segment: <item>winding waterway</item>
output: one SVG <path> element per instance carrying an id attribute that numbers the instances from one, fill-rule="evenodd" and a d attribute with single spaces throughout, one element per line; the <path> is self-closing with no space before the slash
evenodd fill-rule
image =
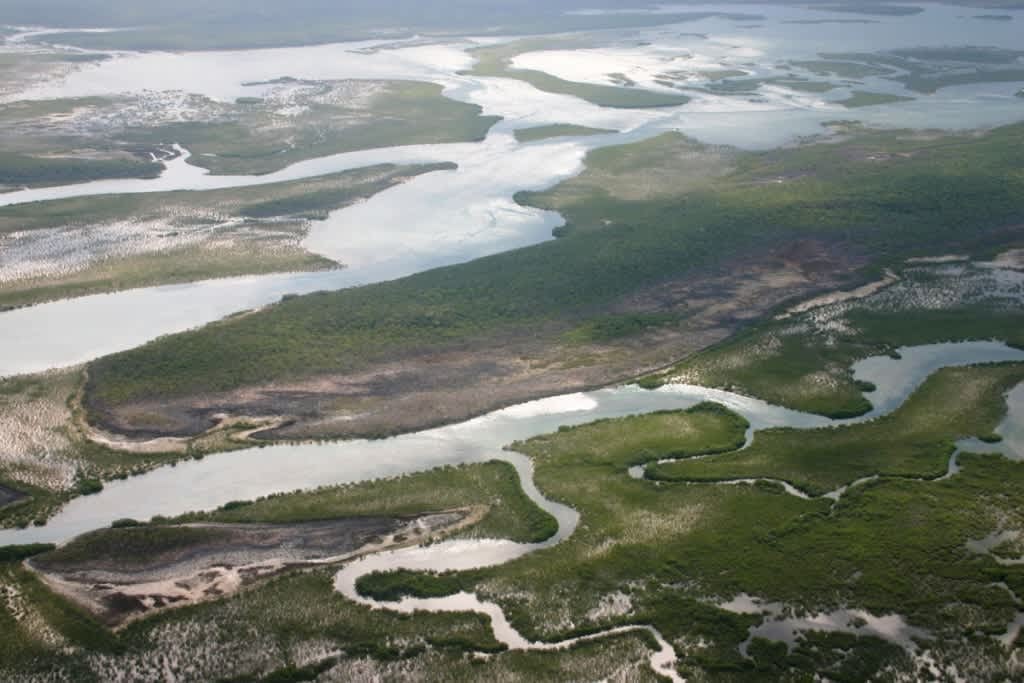
<path id="1" fill-rule="evenodd" d="M 444 44 L 362 52 L 376 43 L 230 52 L 125 54 L 20 95 L 37 99 L 179 89 L 222 100 L 258 95 L 258 87 L 243 84 L 286 76 L 309 78 L 405 78 L 440 83 L 449 98 L 480 105 L 484 114 L 505 117 L 482 142 L 385 148 L 311 159 L 266 176 L 215 176 L 187 163 L 187 149 L 157 179 L 107 181 L 1 194 L 0 206 L 104 194 L 235 188 L 306 178 L 382 163 L 456 162 L 459 170 L 426 174 L 331 215 L 313 228 L 304 246 L 347 266 L 339 271 L 232 278 L 82 297 L 0 314 L 0 377 L 72 365 L 278 300 L 284 294 L 337 289 L 387 280 L 549 240 L 561 216 L 519 206 L 512 198 L 517 191 L 546 188 L 579 172 L 587 150 L 643 139 L 667 130 L 680 130 L 701 141 L 750 149 L 768 148 L 821 132 L 821 123 L 847 112 L 821 96 L 767 90 L 758 101 L 703 94 L 686 106 L 659 110 L 610 110 L 571 97 L 541 92 L 521 81 L 465 75 L 471 61 L 465 50 L 481 41 L 460 41 Z M 101 494 L 72 500 L 47 526 L 0 531 L 0 543 L 61 542 L 124 517 L 170 516 L 279 492 L 403 475 L 446 465 L 502 460 L 515 466 L 527 496 L 559 521 L 557 534 L 541 544 L 523 544 L 500 540 L 461 540 L 375 554 L 345 566 L 336 576 L 336 589 L 354 601 L 387 610 L 477 611 L 490 617 L 496 638 L 513 649 L 557 649 L 578 642 L 532 643 L 515 631 L 499 607 L 466 593 L 439 599 L 378 603 L 358 594 L 355 582 L 365 573 L 393 569 L 457 570 L 497 565 L 556 544 L 572 535 L 580 518 L 574 510 L 546 499 L 535 485 L 529 459 L 502 449 L 509 443 L 592 420 L 719 402 L 744 416 L 751 424 L 748 442 L 757 430 L 774 427 L 815 428 L 855 423 L 891 412 L 930 374 L 941 367 L 999 361 L 1024 361 L 1024 352 L 993 342 L 901 348 L 901 358 L 871 358 L 854 366 L 856 377 L 876 384 L 871 413 L 855 420 L 831 421 L 728 392 L 689 385 L 669 385 L 652 392 L 630 386 L 550 398 L 504 409 L 463 423 L 384 440 L 277 446 L 216 455 L 109 484 Z M 871 17 L 880 27 L 872 43 L 859 38 L 866 33 L 834 25 L 797 29 L 792 22 L 834 19 L 835 15 L 817 11 L 758 7 L 763 25 L 745 27 L 721 18 L 630 32 L 632 48 L 593 56 L 620 61 L 615 68 L 644 83 L 646 65 L 687 50 L 714 67 L 744 65 L 755 71 L 782 59 L 814 58 L 818 52 L 915 47 L 921 32 L 906 32 L 906 17 Z M 859 110 L 855 118 L 872 125 L 954 129 L 998 125 L 1020 119 L 1023 105 L 1005 94 L 1020 84 L 953 87 L 913 101 Z M 965 23 L 961 8 L 929 7 L 912 21 L 936 40 L 962 42 L 965 30 L 977 43 L 1019 48 L 1016 26 Z M 566 122 L 621 131 L 617 134 L 519 144 L 512 134 L 518 128 Z M 1024 386 L 1009 395 L 1010 412 L 999 431 L 1005 440 L 993 451 L 1024 460 Z M 540 52 L 525 63 L 580 80 L 594 80 L 587 62 Z M 635 625 L 585 637 L 584 641 L 637 629 L 651 633 L 660 645 L 651 660 L 653 669 L 676 680 L 674 649 L 651 627 Z M 792 495 L 806 495 L 783 481 Z M 891 87 L 872 81 L 873 90 Z M 955 456 L 947 476 L 956 474 Z"/>
<path id="2" fill-rule="evenodd" d="M 558 532 L 545 542 L 528 544 L 496 539 L 450 541 L 374 554 L 348 564 L 336 575 L 335 586 L 343 595 L 364 605 L 410 613 L 419 610 L 480 613 L 489 616 L 496 639 L 511 649 L 546 650 L 565 648 L 578 642 L 634 631 L 649 632 L 659 645 L 651 656 L 651 668 L 675 680 L 681 680 L 675 670 L 676 652 L 657 630 L 645 625 L 622 627 L 563 642 L 530 642 L 514 629 L 499 606 L 467 593 L 432 599 L 407 598 L 395 603 L 378 602 L 357 593 L 356 581 L 368 573 L 398 569 L 448 571 L 496 566 L 564 541 L 574 533 L 580 517 L 575 510 L 545 498 L 534 483 L 532 462 L 526 456 L 502 449 L 509 443 L 594 420 L 668 409 L 685 409 L 703 401 L 715 401 L 739 413 L 749 421 L 748 444 L 758 430 L 774 427 L 813 428 L 859 423 L 895 410 L 931 373 L 943 367 L 1007 361 L 1024 362 L 1024 352 L 994 341 L 919 346 L 899 349 L 899 358 L 877 357 L 855 364 L 855 377 L 875 384 L 880 405 L 862 418 L 838 421 L 786 409 L 730 392 L 689 385 L 669 385 L 653 391 L 627 386 L 548 398 L 507 408 L 463 423 L 383 440 L 276 446 L 214 455 L 109 484 L 100 494 L 73 500 L 47 526 L 0 531 L 0 545 L 37 542 L 60 542 L 125 517 L 141 519 L 216 507 L 230 501 L 301 489 L 403 475 L 442 466 L 498 460 L 513 464 L 527 497 L 558 520 Z M 1022 385 L 1008 395 L 1009 413 L 997 431 L 1007 438 L 999 450 L 1010 457 L 1024 458 L 1017 438 L 1024 425 L 1024 389 Z M 839 629 L 839 616 L 822 621 Z M 807 497 L 787 483 L 787 493 Z M 950 475 L 954 474 L 955 459 L 951 459 Z M 894 631 L 902 639 L 905 628 Z M 803 622 L 788 625 L 797 630 Z"/>
<path id="3" fill-rule="evenodd" d="M 330 443 L 287 444 L 222 453 L 161 468 L 127 480 L 109 482 L 100 494 L 74 499 L 44 527 L 0 531 L 0 545 L 36 542 L 61 542 L 124 517 L 148 519 L 156 515 L 172 516 L 193 510 L 213 509 L 230 501 L 251 499 L 275 493 L 396 476 L 446 466 L 500 459 L 522 467 L 521 457 L 503 449 L 513 442 L 600 419 L 665 410 L 685 409 L 706 400 L 722 404 L 750 421 L 749 440 L 757 430 L 779 427 L 806 429 L 858 423 L 895 410 L 935 369 L 989 362 L 1024 361 L 1024 352 L 994 341 L 919 346 L 899 349 L 900 359 L 874 358 L 855 364 L 855 377 L 874 383 L 877 388 L 868 398 L 884 397 L 885 406 L 857 419 L 836 420 L 792 410 L 731 392 L 692 385 L 672 384 L 650 391 L 632 385 L 552 397 L 513 406 L 457 424 L 380 440 L 355 440 Z M 1024 459 L 1019 436 L 1024 425 L 1024 387 L 1010 393 L 1008 420 L 998 429 L 1006 438 L 999 448 Z M 571 533 L 571 515 L 549 507 L 528 477 L 523 480 L 528 494 L 562 521 L 562 533 Z"/>
<path id="4" fill-rule="evenodd" d="M 496 566 L 562 542 L 574 532 L 580 516 L 574 510 L 544 497 L 535 486 L 531 461 L 520 454 L 506 452 L 496 457 L 515 466 L 528 498 L 558 519 L 558 532 L 544 543 L 524 544 L 505 540 L 449 541 L 422 547 L 389 551 L 364 557 L 345 566 L 335 577 L 335 589 L 350 599 L 364 605 L 407 613 L 418 611 L 475 612 L 489 616 L 496 639 L 511 649 L 545 650 L 569 647 L 580 638 L 554 643 L 530 642 L 514 629 L 499 606 L 465 592 L 441 598 L 428 599 L 407 597 L 397 602 L 382 602 L 361 595 L 356 588 L 359 578 L 372 573 L 399 570 L 447 572 Z M 875 383 L 882 403 L 863 417 L 838 422 L 787 411 L 742 396 L 685 385 L 670 386 L 658 392 L 667 396 L 685 395 L 697 401 L 715 399 L 751 420 L 747 446 L 758 429 L 782 426 L 804 428 L 847 425 L 870 420 L 896 409 L 932 373 L 940 368 L 1001 361 L 1024 361 L 1024 352 L 992 341 L 971 343 L 926 345 L 899 349 L 900 358 L 882 357 L 870 358 L 855 365 L 855 377 Z M 913 637 L 927 637 L 927 633 L 907 625 L 899 615 L 874 616 L 862 611 L 841 611 L 805 619 L 779 619 L 783 606 L 774 606 L 775 618 L 766 618 L 763 624 L 752 629 L 747 644 L 755 636 L 792 641 L 798 631 L 807 629 L 850 630 L 878 636 L 913 650 Z M 651 668 L 675 680 L 681 680 L 674 669 L 676 654 L 661 634 L 647 625 L 636 627 L 653 633 L 659 647 L 651 656 Z M 1005 422 L 997 429 L 1001 435 L 1018 428 L 1024 406 L 1024 384 L 1008 396 L 1010 408 Z M 781 482 L 788 493 L 805 499 L 810 497 L 786 482 Z M 587 637 L 591 639 L 619 634 L 626 629 L 611 629 Z M 755 480 L 738 479 L 710 485 L 728 485 L 751 483 Z M 838 500 L 847 486 L 822 497 Z M 950 459 L 951 473 L 956 460 Z M 853 487 L 869 479 L 851 483 Z"/>
<path id="5" fill-rule="evenodd" d="M 347 266 L 341 271 L 232 278 L 82 297 L 0 314 L 0 377 L 75 364 L 140 345 L 159 336 L 206 324 L 232 313 L 273 303 L 284 294 L 338 289 L 383 281 L 545 241 L 562 221 L 558 214 L 521 207 L 512 198 L 517 191 L 543 189 L 579 172 L 587 150 L 644 139 L 668 130 L 679 130 L 701 141 L 750 149 L 766 149 L 822 132 L 821 123 L 851 116 L 845 109 L 817 95 L 766 87 L 754 98 L 695 91 L 685 106 L 643 110 L 602 108 L 575 97 L 543 92 L 520 80 L 467 75 L 473 60 L 467 50 L 494 40 L 461 39 L 443 43 L 374 50 L 379 41 L 264 50 L 173 53 L 126 53 L 10 96 L 27 99 L 189 92 L 220 101 L 261 95 L 267 81 L 284 76 L 312 79 L 377 78 L 423 80 L 443 85 L 446 97 L 481 106 L 483 114 L 504 117 L 483 142 L 382 148 L 310 159 L 265 176 L 217 176 L 189 164 L 185 154 L 169 162 L 160 178 L 110 180 L 0 194 L 0 205 L 102 194 L 231 188 L 307 178 L 380 163 L 456 162 L 459 170 L 423 175 L 356 205 L 335 212 L 314 227 L 303 246 Z M 627 74 L 657 90 L 651 74 L 671 57 L 699 67 L 742 68 L 757 77 L 769 74 L 780 59 L 812 59 L 821 51 L 884 49 L 917 46 L 921 34 L 905 30 L 911 22 L 944 45 L 955 37 L 981 45 L 1020 47 L 1015 26 L 968 21 L 956 7 L 928 6 L 915 17 L 876 17 L 856 31 L 835 23 L 816 24 L 812 32 L 801 22 L 835 21 L 837 14 L 819 10 L 757 6 L 764 19 L 756 26 L 719 17 L 648 29 L 602 32 L 597 42 L 610 44 L 586 61 L 544 52 L 534 53 L 526 63 L 583 80 L 594 80 L 593 63 Z M 916 100 L 856 110 L 856 119 L 871 125 L 955 129 L 997 125 L 1021 119 L 1024 102 L 1012 96 L 1014 84 L 980 84 L 944 89 Z M 511 134 L 518 128 L 565 122 L 620 131 L 610 135 L 519 144 Z"/>
<path id="6" fill-rule="evenodd" d="M 535 485 L 532 462 L 526 456 L 502 449 L 505 444 L 556 430 L 560 426 L 659 410 L 688 408 L 702 401 L 716 401 L 744 416 L 750 423 L 748 445 L 757 430 L 774 427 L 815 428 L 863 422 L 895 409 L 933 372 L 940 368 L 989 362 L 1024 361 L 1024 352 L 993 341 L 900 348 L 898 358 L 870 358 L 855 365 L 855 377 L 875 384 L 879 405 L 864 417 L 838 421 L 777 407 L 759 400 L 724 391 L 688 385 L 668 385 L 652 392 L 632 386 L 548 398 L 514 406 L 456 425 L 382 440 L 300 445 L 283 445 L 211 456 L 108 485 L 100 494 L 71 501 L 46 527 L 0 531 L 0 544 L 62 541 L 125 517 L 145 519 L 157 514 L 171 516 L 193 509 L 210 509 L 231 500 L 248 499 L 279 492 L 403 475 L 440 466 L 500 460 L 514 465 L 526 496 L 558 521 L 557 533 L 542 543 L 519 543 L 501 539 L 456 540 L 373 554 L 345 565 L 335 576 L 335 588 L 351 600 L 371 607 L 409 613 L 417 611 L 475 612 L 489 616 L 495 638 L 512 650 L 558 650 L 583 642 L 630 632 L 648 632 L 658 645 L 650 656 L 651 668 L 675 681 L 682 681 L 675 669 L 676 651 L 657 630 L 647 625 L 624 626 L 560 642 L 530 642 L 511 625 L 500 606 L 467 593 L 432 599 L 405 598 L 398 602 L 380 602 L 363 596 L 355 589 L 359 578 L 370 573 L 400 569 L 454 571 L 496 566 L 563 542 L 575 532 L 580 515 L 571 508 L 546 498 Z M 855 627 L 906 646 L 910 634 L 923 634 L 907 625 L 897 614 L 877 617 L 858 612 L 842 612 L 808 619 L 768 620 L 750 634 L 790 637 L 802 628 L 849 629 L 857 616 L 868 625 Z M 1024 458 L 1017 439 L 1024 424 L 1024 389 L 1022 385 L 1008 395 L 1009 413 L 997 431 L 1007 438 L 999 450 L 1011 458 Z M 803 498 L 807 495 L 784 482 L 787 492 Z M 948 476 L 955 474 L 955 457 Z M 826 497 L 841 496 L 845 488 Z"/>

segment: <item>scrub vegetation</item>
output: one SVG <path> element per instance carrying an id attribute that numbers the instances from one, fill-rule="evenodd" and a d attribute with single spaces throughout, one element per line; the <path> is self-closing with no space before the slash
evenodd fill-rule
<path id="1" fill-rule="evenodd" d="M 137 127 L 124 130 L 120 137 L 133 144 L 155 145 L 177 142 L 194 153 L 188 163 L 209 169 L 214 174 L 239 175 L 268 174 L 303 160 L 347 152 L 403 145 L 481 141 L 500 117 L 481 116 L 481 107 L 443 97 L 441 85 L 411 81 L 308 81 L 285 77 L 272 82 L 273 90 L 263 99 L 226 105 L 228 110 L 200 120 Z"/>
<path id="2" fill-rule="evenodd" d="M 421 174 L 455 168 L 451 163 L 404 166 L 382 165 L 309 179 L 245 188 L 196 192 L 162 192 L 79 198 L 0 207 L 0 242 L 6 253 L 0 260 L 0 308 L 121 289 L 249 274 L 322 270 L 342 266 L 301 246 L 313 221 L 326 219 L 330 212 L 364 199 Z"/>
<path id="3" fill-rule="evenodd" d="M 961 471 L 943 481 L 889 477 L 848 490 L 838 501 L 801 499 L 768 482 L 736 485 L 631 478 L 628 468 L 672 458 L 689 465 L 722 463 L 722 477 L 763 476 L 831 486 L 867 472 L 935 475 L 930 466 L 902 468 L 903 462 L 946 462 L 950 438 L 989 432 L 1004 410 L 1004 390 L 1024 378 L 1024 365 L 1007 364 L 943 370 L 891 416 L 866 425 L 808 432 L 759 431 L 751 448 L 731 453 L 744 442 L 747 421 L 715 404 L 586 424 L 511 445 L 534 460 L 536 483 L 544 494 L 579 510 L 581 525 L 566 541 L 496 568 L 440 575 L 408 572 L 368 575 L 359 584 L 366 593 L 387 600 L 407 595 L 443 596 L 467 589 L 501 605 L 517 629 L 532 640 L 558 640 L 619 625 L 653 624 L 680 654 L 679 672 L 693 679 L 754 680 L 821 675 L 836 680 L 865 680 L 886 672 L 925 677 L 929 663 L 969 678 L 1015 676 L 999 637 L 1020 610 L 1014 596 L 1024 590 L 1024 571 L 968 549 L 968 541 L 1024 527 L 1021 464 L 992 455 L 961 455 Z M 323 570 L 281 576 L 226 599 L 160 614 L 112 634 L 41 586 L 31 573 L 11 565 L 2 578 L 7 597 L 34 590 L 31 606 L 46 613 L 36 621 L 16 602 L 0 603 L 0 618 L 11 620 L 15 652 L 3 660 L 7 676 L 22 678 L 35 668 L 76 672 L 79 680 L 101 679 L 112 670 L 140 679 L 152 677 L 157 660 L 191 681 L 230 675 L 258 678 L 312 671 L 330 681 L 365 674 L 460 680 L 487 675 L 573 680 L 583 672 L 647 677 L 648 638 L 620 635 L 558 653 L 507 653 L 491 638 L 488 618 L 470 614 L 398 614 L 349 604 L 332 590 L 331 573 Z M 232 504 L 212 513 L 185 515 L 180 521 L 291 522 L 352 515 L 411 514 L 457 505 L 484 504 L 492 509 L 473 535 L 535 541 L 554 530 L 532 522 L 539 512 L 522 494 L 510 465 L 487 463 Z M 802 630 L 792 645 L 751 637 L 749 631 L 770 617 L 720 607 L 740 595 L 756 596 L 755 606 L 780 603 L 793 618 L 855 608 L 871 618 L 899 615 L 916 630 L 917 643 L 909 650 L 868 632 Z M 176 528 L 159 519 L 153 526 L 99 532 L 57 553 L 103 553 L 94 541 L 132 532 L 160 543 L 177 543 Z M 735 458 L 763 453 L 764 472 L 754 471 Z M 826 449 L 820 458 L 799 456 L 808 444 Z M 762 451 L 782 433 L 792 446 Z M 493 652 L 493 657 L 473 663 L 467 652 Z"/>
<path id="4" fill-rule="evenodd" d="M 848 140 L 748 155 L 698 146 L 676 135 L 591 153 L 586 173 L 545 193 L 520 195 L 521 203 L 560 210 L 568 220 L 556 241 L 378 285 L 291 299 L 253 315 L 217 323 L 193 332 L 170 336 L 93 363 L 86 401 L 93 415 L 112 415 L 118 408 L 159 395 L 162 401 L 271 382 L 366 370 L 387 359 L 478 345 L 508 344 L 514 329 L 530 328 L 557 344 L 564 333 L 616 314 L 672 313 L 682 325 L 695 324 L 695 300 L 675 301 L 671 291 L 679 279 L 715 268 L 740 269 L 744 254 L 769 254 L 792 267 L 797 279 L 852 274 L 857 267 L 953 249 L 977 250 L 1012 239 L 1012 229 L 1024 216 L 1018 158 L 1024 126 L 1008 126 L 980 136 L 934 135 L 894 132 L 859 132 Z M 636 325 L 635 341 L 666 332 L 665 326 Z M 842 260 L 828 253 L 837 248 Z"/>
<path id="5" fill-rule="evenodd" d="M 121 178 L 157 178 L 164 168 L 160 163 L 129 158 L 115 159 L 95 159 L 53 156 L 47 157 L 29 156 L 5 151 L 0 153 L 0 186 L 5 186 L 9 189 L 81 183 L 95 180 Z"/>
<path id="6" fill-rule="evenodd" d="M 516 129 L 514 133 L 517 140 L 522 143 L 534 142 L 559 137 L 566 137 L 587 136 L 614 133 L 616 131 L 569 124 L 554 124 L 550 125 L 540 126 L 528 128 Z"/>
<path id="7" fill-rule="evenodd" d="M 901 269 L 901 280 L 863 299 L 836 302 L 755 326 L 721 344 L 701 352 L 664 371 L 642 379 L 643 386 L 655 387 L 667 380 L 723 388 L 757 397 L 778 405 L 837 418 L 849 418 L 865 413 L 872 407 L 850 370 L 853 363 L 869 356 L 891 353 L 898 347 L 940 342 L 997 340 L 1024 348 L 1024 276 L 1005 271 L 995 271 L 984 264 L 959 263 L 951 265 L 915 265 Z"/>

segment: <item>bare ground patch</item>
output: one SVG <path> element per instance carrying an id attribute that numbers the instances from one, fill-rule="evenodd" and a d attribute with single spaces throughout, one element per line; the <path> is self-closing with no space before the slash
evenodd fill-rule
<path id="1" fill-rule="evenodd" d="M 365 517 L 287 524 L 200 524 L 165 527 L 144 527 L 100 531 L 72 542 L 69 547 L 35 558 L 30 565 L 52 589 L 82 606 L 108 626 L 117 628 L 160 611 L 226 597 L 282 572 L 340 563 L 368 553 L 414 544 L 463 528 L 480 520 L 487 509 L 474 507 L 430 514 L 412 518 Z M 193 532 L 184 542 L 169 543 L 162 550 L 157 542 L 150 553 L 138 553 L 129 536 L 155 532 Z M 106 533 L 122 535 L 126 548 L 107 547 L 105 543 L 83 549 L 74 546 Z"/>

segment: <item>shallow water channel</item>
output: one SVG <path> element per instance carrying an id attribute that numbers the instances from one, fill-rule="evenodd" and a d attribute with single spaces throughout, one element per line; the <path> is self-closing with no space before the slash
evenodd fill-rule
<path id="1" fill-rule="evenodd" d="M 188 164 L 184 154 L 169 162 L 161 178 L 109 180 L 0 194 L 0 206 L 89 195 L 241 187 L 306 178 L 382 163 L 456 162 L 459 170 L 427 174 L 334 213 L 313 228 L 303 246 L 347 266 L 343 271 L 232 278 L 82 297 L 0 314 L 0 377 L 77 364 L 136 346 L 157 337 L 212 322 L 232 313 L 273 303 L 285 294 L 339 289 L 387 280 L 549 240 L 560 215 L 521 207 L 512 198 L 517 191 L 543 189 L 579 172 L 588 149 L 635 141 L 674 129 L 703 142 L 763 150 L 823 132 L 822 122 L 852 117 L 850 111 L 818 95 L 767 87 L 755 98 L 686 91 L 694 99 L 685 106 L 643 110 L 600 107 L 575 97 L 543 92 L 522 81 L 469 75 L 472 48 L 495 40 L 467 38 L 435 44 L 372 50 L 380 41 L 263 50 L 121 53 L 97 65 L 9 96 L 26 100 L 147 93 L 159 107 L 161 93 L 190 92 L 222 102 L 262 94 L 266 82 L 285 75 L 310 79 L 382 78 L 429 81 L 443 86 L 446 97 L 480 106 L 483 114 L 504 117 L 483 142 L 382 148 L 310 159 L 264 176 L 218 176 Z M 639 82 L 657 90 L 655 73 L 669 57 L 698 68 L 743 68 L 756 78 L 773 74 L 779 60 L 815 58 L 818 52 L 871 50 L 918 46 L 924 39 L 950 45 L 951 36 L 980 45 L 1019 47 L 1015 26 L 970 21 L 959 8 L 928 6 L 912 17 L 875 17 L 855 31 L 835 22 L 835 12 L 759 5 L 754 11 L 765 16 L 756 26 L 718 16 L 674 25 L 600 33 L 596 43 L 610 45 L 581 57 L 554 52 L 533 53 L 531 65 L 585 81 L 606 78 L 604 71 L 628 73 Z M 855 118 L 871 126 L 954 129 L 1010 123 L 1024 116 L 1024 101 L 1011 95 L 1018 86 L 998 83 L 952 87 L 911 101 L 858 109 Z M 616 134 L 519 144 L 512 135 L 515 129 L 566 122 L 620 131 Z M 693 6 L 694 11 L 717 11 L 715 7 Z"/>
<path id="2" fill-rule="evenodd" d="M 581 639 L 555 643 L 530 643 L 511 626 L 499 606 L 466 593 L 435 599 L 405 599 L 397 603 L 379 603 L 358 594 L 355 587 L 359 577 L 372 572 L 399 569 L 445 571 L 495 566 L 558 544 L 573 534 L 580 517 L 575 510 L 545 498 L 534 483 L 532 462 L 525 456 L 502 449 L 509 443 L 595 420 L 669 409 L 684 409 L 703 401 L 716 401 L 744 416 L 751 424 L 748 440 L 758 430 L 774 427 L 817 428 L 866 421 L 896 408 L 933 372 L 942 367 L 1006 361 L 1024 361 L 1024 352 L 994 341 L 919 346 L 899 349 L 899 358 L 870 358 L 855 365 L 855 377 L 875 383 L 879 406 L 865 417 L 840 421 L 790 410 L 730 392 L 689 385 L 669 385 L 653 391 L 627 386 L 554 397 L 517 405 L 458 424 L 382 440 L 274 446 L 220 454 L 159 469 L 139 477 L 109 483 L 100 494 L 73 500 L 45 527 L 0 531 L 0 545 L 37 542 L 61 542 L 124 517 L 140 519 L 217 507 L 231 500 L 250 499 L 269 494 L 408 474 L 442 466 L 502 460 L 515 466 L 527 497 L 558 520 L 558 532 L 545 542 L 530 544 L 501 540 L 456 540 L 371 555 L 346 565 L 336 576 L 335 587 L 348 598 L 370 606 L 409 612 L 420 610 L 484 613 L 490 617 L 496 638 L 510 648 L 547 650 L 567 647 Z M 1024 457 L 1018 438 L 1024 425 L 1024 385 L 1009 395 L 1010 408 L 1006 422 L 997 431 L 1008 437 L 1002 451 L 1012 457 Z M 674 650 L 656 630 L 644 625 L 610 630 L 582 638 L 588 640 L 631 631 L 648 631 L 660 645 L 651 657 L 652 668 L 676 680 Z"/>
<path id="3" fill-rule="evenodd" d="M 704 142 L 751 148 L 771 147 L 822 131 L 822 121 L 851 116 L 843 109 L 818 97 L 764 91 L 759 101 L 704 95 L 683 107 L 644 111 L 603 109 L 573 97 L 543 93 L 517 80 L 468 76 L 459 72 L 469 66 L 465 42 L 361 54 L 351 45 L 232 52 L 126 54 L 26 95 L 35 98 L 99 95 L 150 88 L 163 91 L 182 89 L 222 100 L 255 94 L 241 84 L 289 75 L 310 78 L 409 78 L 440 83 L 449 97 L 481 106 L 484 114 L 505 116 L 483 142 L 386 148 L 314 159 L 265 176 L 213 176 L 187 163 L 185 154 L 168 163 L 166 173 L 156 180 L 119 180 L 1 194 L 0 205 L 100 194 L 237 187 L 306 178 L 379 163 L 457 162 L 460 169 L 423 175 L 332 215 L 314 227 L 304 246 L 348 266 L 333 272 L 245 277 L 141 289 L 55 302 L 0 314 L 0 377 L 70 365 L 139 345 L 158 336 L 211 322 L 234 312 L 274 302 L 285 294 L 337 289 L 386 280 L 548 240 L 562 217 L 516 205 L 514 192 L 548 187 L 579 172 L 587 150 L 642 139 L 666 130 L 680 130 Z M 554 397 L 510 407 L 462 423 L 383 440 L 272 446 L 216 455 L 108 484 L 101 494 L 72 500 L 47 526 L 0 531 L 0 544 L 64 541 L 119 519 L 174 515 L 281 492 L 402 475 L 448 465 L 503 460 L 515 466 L 528 497 L 559 520 L 558 534 L 541 544 L 522 544 L 499 540 L 454 541 L 376 554 L 345 566 L 336 577 L 337 590 L 363 604 L 398 610 L 476 611 L 490 615 L 497 639 L 516 649 L 553 649 L 573 643 L 530 643 L 513 629 L 499 607 L 468 594 L 380 605 L 355 593 L 355 581 L 364 573 L 399 568 L 445 571 L 497 565 L 558 543 L 572 535 L 579 520 L 576 511 L 548 500 L 534 486 L 531 461 L 502 447 L 565 426 L 657 410 L 684 409 L 706 400 L 721 403 L 750 420 L 751 432 L 772 427 L 819 428 L 868 420 L 896 409 L 929 374 L 942 367 L 996 361 L 1024 361 L 1024 353 L 993 341 L 900 348 L 901 358 L 870 358 L 854 366 L 856 377 L 876 384 L 871 413 L 855 420 L 833 421 L 724 391 L 674 384 L 652 392 L 631 386 Z M 742 64 L 758 73 L 776 60 L 815 57 L 818 51 L 912 47 L 932 35 L 939 43 L 968 29 L 980 44 L 1018 44 L 1012 27 L 964 23 L 962 8 L 930 7 L 912 22 L 928 21 L 928 35 L 902 29 L 912 19 L 871 17 L 883 31 L 865 44 L 849 42 L 866 32 L 828 23 L 811 31 L 792 22 L 836 18 L 807 10 L 757 7 L 766 17 L 762 26 L 744 28 L 722 18 L 632 32 L 635 50 L 604 51 L 599 57 L 625 60 L 614 68 L 644 82 L 643 66 L 660 54 L 634 56 L 635 51 L 666 49 L 711 60 L 719 67 Z M 1008 84 L 961 86 L 910 102 L 858 110 L 855 118 L 871 125 L 953 129 L 1010 123 L 1024 112 Z M 512 135 L 516 128 L 567 122 L 618 130 L 619 134 L 518 144 Z M 993 450 L 1024 460 L 1024 386 L 1009 394 L 1010 413 L 999 431 L 1005 441 Z M 631 630 L 650 631 L 660 645 L 651 662 L 656 671 L 675 678 L 673 649 L 650 627 L 632 626 L 586 637 L 591 639 Z M 587 66 L 542 54 L 533 57 L 552 72 Z M 563 74 L 588 81 L 586 72 Z"/>
<path id="4" fill-rule="evenodd" d="M 500 459 L 523 467 L 522 457 L 503 448 L 513 442 L 556 431 L 559 427 L 660 410 L 685 409 L 703 401 L 715 401 L 744 416 L 751 423 L 750 438 L 758 430 L 776 427 L 807 429 L 861 422 L 897 408 L 935 369 L 989 362 L 1024 361 L 1024 352 L 997 342 L 970 342 L 899 348 L 900 358 L 878 357 L 855 364 L 855 377 L 874 383 L 877 388 L 868 398 L 882 397 L 884 406 L 860 418 L 839 421 L 791 410 L 727 391 L 674 383 L 652 391 L 632 385 L 552 397 L 512 406 L 461 423 L 380 440 L 356 440 L 328 443 L 284 444 L 218 454 L 165 467 L 126 480 L 109 482 L 101 493 L 73 500 L 44 527 L 0 531 L 0 545 L 33 542 L 61 542 L 124 517 L 144 520 L 156 515 L 173 516 L 189 511 L 215 508 L 229 501 L 251 499 L 270 494 L 402 475 L 438 467 Z M 1008 452 L 1021 446 L 1020 434 L 1024 425 L 1024 386 L 1011 393 L 1008 419 L 998 430 L 1006 438 L 1000 449 Z M 528 476 L 522 481 L 527 492 L 569 527 L 572 515 L 543 500 Z M 571 527 L 558 533 L 571 534 Z"/>

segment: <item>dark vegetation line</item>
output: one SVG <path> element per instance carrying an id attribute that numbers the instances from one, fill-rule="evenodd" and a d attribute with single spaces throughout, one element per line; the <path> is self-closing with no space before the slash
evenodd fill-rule
<path id="1" fill-rule="evenodd" d="M 26 186 L 33 187 L 72 184 L 97 180 L 133 178 L 151 179 L 159 176 L 164 168 L 161 163 L 134 159 L 88 159 L 61 157 L 45 158 L 0 151 L 0 186 L 21 187 Z"/>

